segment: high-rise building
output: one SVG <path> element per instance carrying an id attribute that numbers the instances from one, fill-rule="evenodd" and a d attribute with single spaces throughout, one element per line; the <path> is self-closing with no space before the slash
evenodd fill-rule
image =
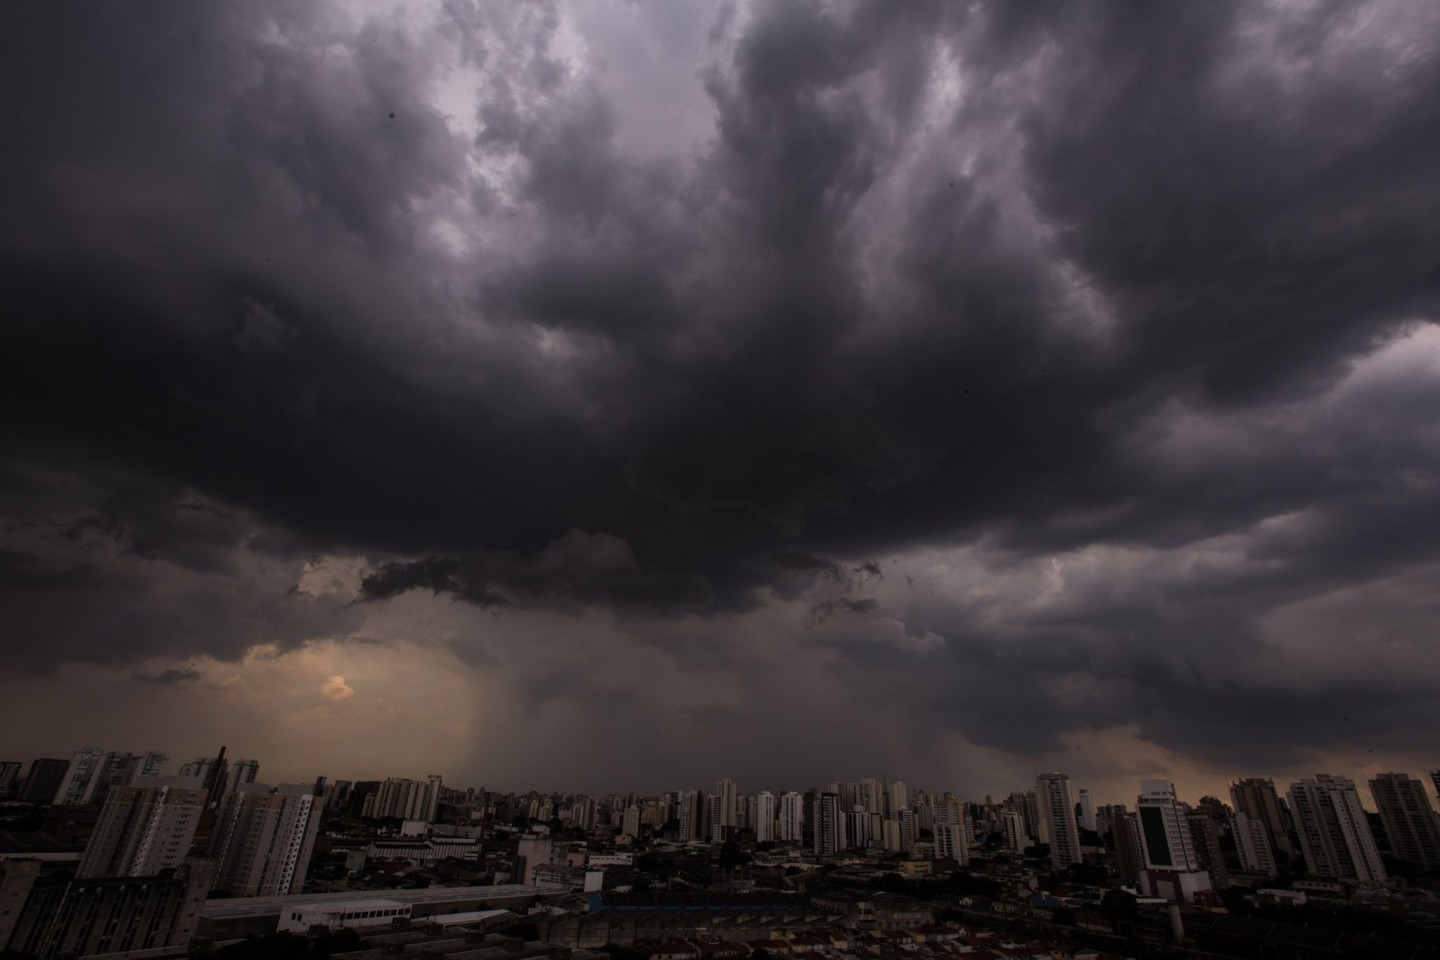
<path id="1" fill-rule="evenodd" d="M 1237 858 L 1241 869 L 1248 872 L 1259 873 L 1272 877 L 1278 875 L 1267 832 L 1262 822 L 1238 811 L 1231 816 L 1232 831 L 1235 841 Z"/>
<path id="2" fill-rule="evenodd" d="M 1383 883 L 1387 878 L 1370 827 L 1353 782 L 1344 777 L 1321 774 L 1291 784 L 1287 795 L 1307 867 L 1311 875 L 1318 878 L 1349 880 L 1372 884 Z"/>
<path id="3" fill-rule="evenodd" d="M 757 842 L 775 841 L 776 813 L 776 799 L 773 793 L 767 790 L 761 792 L 754 797 L 754 814 L 751 826 Z"/>
<path id="4" fill-rule="evenodd" d="M 16 793 L 20 779 L 19 775 L 22 765 L 19 761 L 5 761 L 0 763 L 0 799 L 7 799 Z"/>
<path id="5" fill-rule="evenodd" d="M 1029 837 L 1025 829 L 1023 812 L 1019 810 L 1007 809 L 1002 812 L 1002 821 L 1007 848 L 1013 852 L 1022 852 L 1029 844 Z"/>
<path id="6" fill-rule="evenodd" d="M 1217 821 L 1207 814 L 1200 812 L 1191 812 L 1186 818 L 1199 867 L 1208 874 L 1212 888 L 1223 889 L 1230 887 L 1229 872 L 1223 855 Z"/>
<path id="7" fill-rule="evenodd" d="M 126 785 L 132 785 L 141 779 L 152 779 L 162 777 L 164 773 L 164 766 L 168 761 L 168 757 L 164 752 L 151 751 L 144 754 L 139 758 L 132 776 Z"/>
<path id="8" fill-rule="evenodd" d="M 846 838 L 843 846 L 850 848 L 865 848 L 871 840 L 871 815 L 865 809 L 863 804 L 856 803 L 851 806 L 850 811 L 845 817 L 846 831 Z"/>
<path id="9" fill-rule="evenodd" d="M 835 854 L 842 849 L 844 842 L 844 824 L 838 794 L 827 792 L 819 795 L 816 807 L 816 819 L 813 851 L 820 855 Z"/>
<path id="10" fill-rule="evenodd" d="M 9 860 L 0 862 L 0 902 L 6 907 L 0 914 L 0 954 L 42 958 L 67 957 L 182 956 L 198 925 L 211 883 L 213 865 L 203 860 L 191 861 L 153 876 L 94 879 L 72 878 L 59 873 L 46 876 L 38 860 Z"/>
<path id="11" fill-rule="evenodd" d="M 70 807 L 83 806 L 93 801 L 102 783 L 104 770 L 111 753 L 101 748 L 87 747 L 75 750 L 52 802 L 56 805 Z"/>
<path id="12" fill-rule="evenodd" d="M 20 789 L 16 799 L 22 802 L 38 804 L 49 804 L 53 802 L 63 783 L 70 761 L 54 758 L 40 758 L 32 761 L 23 785 Z"/>
<path id="13" fill-rule="evenodd" d="M 172 778 L 150 785 L 124 786 L 111 788 L 76 874 L 77 878 L 154 876 L 163 870 L 180 866 L 189 854 L 206 807 L 206 793 L 197 780 Z"/>
<path id="14" fill-rule="evenodd" d="M 1078 831 L 1068 775 L 1061 773 L 1045 773 L 1036 778 L 1035 796 L 1041 825 L 1049 842 L 1052 869 L 1059 871 L 1081 862 Z"/>
<path id="15" fill-rule="evenodd" d="M 937 856 L 954 859 L 959 866 L 966 866 L 969 861 L 969 845 L 964 822 L 937 826 L 934 836 Z"/>
<path id="16" fill-rule="evenodd" d="M 698 791 L 682 791 L 680 795 L 679 826 L 679 839 L 683 842 L 693 841 L 701 838 L 705 823 L 703 805 L 703 795 Z"/>
<path id="17" fill-rule="evenodd" d="M 362 810 L 362 815 L 371 818 L 396 818 L 404 820 L 422 820 L 432 823 L 437 809 L 439 791 L 442 786 L 440 776 L 432 775 L 425 781 L 397 778 L 390 778 L 381 783 L 368 804 L 368 810 Z"/>
<path id="18" fill-rule="evenodd" d="M 218 860 L 215 888 L 241 896 L 274 896 L 300 893 L 320 821 L 324 798 L 315 796 L 311 785 L 282 785 L 273 789 L 265 784 L 254 783 L 244 785 L 223 800 L 210 845 L 210 856 Z"/>
<path id="19" fill-rule="evenodd" d="M 858 803 L 864 806 L 867 813 L 875 814 L 884 812 L 885 804 L 884 788 L 880 781 L 874 778 L 864 778 L 859 783 L 859 790 Z"/>
<path id="20" fill-rule="evenodd" d="M 1090 789 L 1081 788 L 1079 792 L 1080 817 L 1079 818 L 1080 826 L 1089 831 L 1095 832 L 1097 828 L 1095 806 Z"/>
<path id="21" fill-rule="evenodd" d="M 1117 870 L 1121 879 L 1127 883 L 1138 884 L 1145 869 L 1145 855 L 1141 844 L 1139 822 L 1136 814 L 1120 812 L 1113 815 L 1111 823 L 1111 829 L 1117 860 Z"/>
<path id="22" fill-rule="evenodd" d="M 886 795 L 887 799 L 886 816 L 891 819 L 899 819 L 900 813 L 910 808 L 908 786 L 902 781 L 897 780 L 889 783 Z"/>
<path id="23" fill-rule="evenodd" d="M 1431 805 L 1422 781 L 1412 779 L 1405 773 L 1382 773 L 1369 782 L 1370 790 L 1394 855 L 1428 871 L 1440 869 L 1440 819 Z"/>
<path id="24" fill-rule="evenodd" d="M 726 778 L 715 781 L 710 797 L 709 840 L 716 842 L 732 839 L 736 828 L 736 783 L 732 780 Z"/>
<path id="25" fill-rule="evenodd" d="M 780 795 L 777 830 L 779 840 L 783 842 L 804 843 L 804 798 L 793 790 Z"/>
<path id="26" fill-rule="evenodd" d="M 639 836 L 641 821 L 641 810 L 639 806 L 631 805 L 625 809 L 622 819 L 621 834 L 633 838 Z"/>
<path id="27" fill-rule="evenodd" d="M 1265 778 L 1243 778 L 1230 784 L 1229 788 L 1232 804 L 1235 810 L 1260 823 L 1265 830 L 1272 851 L 1292 858 L 1297 851 L 1291 837 L 1289 821 L 1272 780 Z"/>
<path id="28" fill-rule="evenodd" d="M 1142 780 L 1141 793 L 1137 799 L 1137 810 L 1144 861 L 1147 870 L 1157 869 L 1189 872 L 1201 869 L 1185 814 L 1176 797 L 1173 786 L 1168 780 Z"/>

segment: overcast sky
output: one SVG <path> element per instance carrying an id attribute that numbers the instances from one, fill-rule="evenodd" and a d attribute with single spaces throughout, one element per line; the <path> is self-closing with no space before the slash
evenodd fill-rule
<path id="1" fill-rule="evenodd" d="M 1398 3 L 469 3 L 428 4 L 14 4 L 3 13 L 0 64 L 9 93 L 0 161 L 0 759 L 66 755 L 80 745 L 259 758 L 264 779 L 412 776 L 498 789 L 667 790 L 733 777 L 743 793 L 886 775 L 975 798 L 1032 785 L 1036 772 L 1061 768 L 1104 801 L 1133 799 L 1140 776 L 1171 776 L 1191 800 L 1235 777 L 1440 767 L 1440 95 L 1440 4 Z"/>

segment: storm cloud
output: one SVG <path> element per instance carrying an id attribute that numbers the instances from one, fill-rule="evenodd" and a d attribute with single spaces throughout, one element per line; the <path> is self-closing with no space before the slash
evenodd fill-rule
<path id="1" fill-rule="evenodd" d="M 953 775 L 933 761 L 940 731 L 1023 764 L 1122 729 L 1198 770 L 1276 769 L 1382 743 L 1397 764 L 1419 758 L 1440 715 L 1435 578 L 1440 566 L 1440 154 L 1440 11 L 1428 4 L 782 3 L 745 5 L 443 3 L 380 14 L 357 6 L 22 6 L 8 12 L 3 64 L 14 95 L 0 167 L 1 594 L 10 685 L 79 663 L 123 671 L 115 702 L 160 686 L 203 687 L 190 657 L 220 662 L 379 635 L 425 637 L 521 689 L 528 708 L 605 699 L 624 730 L 680 708 L 646 680 L 669 669 L 730 697 L 685 708 L 748 737 L 791 708 L 864 711 L 888 732 L 856 735 L 873 773 L 906 741 L 915 778 Z M 739 776 L 784 770 L 779 748 L 731 760 Z M 759 677 L 794 670 L 790 692 Z"/>

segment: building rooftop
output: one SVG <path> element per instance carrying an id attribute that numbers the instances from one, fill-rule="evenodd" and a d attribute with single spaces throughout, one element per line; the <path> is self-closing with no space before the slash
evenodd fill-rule
<path id="1" fill-rule="evenodd" d="M 207 900 L 202 915 L 208 919 L 230 919 L 246 916 L 262 916 L 313 904 L 345 904 L 375 899 L 375 891 L 347 891 L 327 894 L 302 894 L 282 896 L 230 898 Z M 547 892 L 537 887 L 514 884 L 500 885 L 453 887 L 434 887 L 423 889 L 385 891 L 386 900 L 413 905 L 542 895 Z"/>

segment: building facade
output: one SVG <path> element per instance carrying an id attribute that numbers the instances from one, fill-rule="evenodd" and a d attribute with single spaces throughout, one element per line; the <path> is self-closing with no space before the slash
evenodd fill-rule
<path id="1" fill-rule="evenodd" d="M 1392 850 L 1396 857 L 1429 870 L 1440 870 L 1440 823 L 1426 793 L 1424 783 L 1401 773 L 1384 773 L 1369 781 L 1369 787 Z"/>
<path id="2" fill-rule="evenodd" d="M 1310 874 L 1316 878 L 1352 881 L 1369 884 L 1383 883 L 1387 878 L 1371 830 L 1354 785 L 1347 777 L 1321 774 L 1292 784 L 1287 794 L 1303 854 Z"/>
<path id="3" fill-rule="evenodd" d="M 1046 773 L 1037 777 L 1035 793 L 1041 827 L 1045 835 L 1042 840 L 1049 843 L 1052 868 L 1059 871 L 1081 862 L 1078 828 L 1074 809 L 1075 805 L 1068 776 L 1062 773 Z"/>
<path id="4" fill-rule="evenodd" d="M 318 829 L 323 802 L 308 785 L 282 785 L 274 789 L 264 784 L 247 784 L 223 800 L 213 832 L 209 854 L 218 861 L 214 888 L 240 896 L 272 896 L 300 893 Z"/>

